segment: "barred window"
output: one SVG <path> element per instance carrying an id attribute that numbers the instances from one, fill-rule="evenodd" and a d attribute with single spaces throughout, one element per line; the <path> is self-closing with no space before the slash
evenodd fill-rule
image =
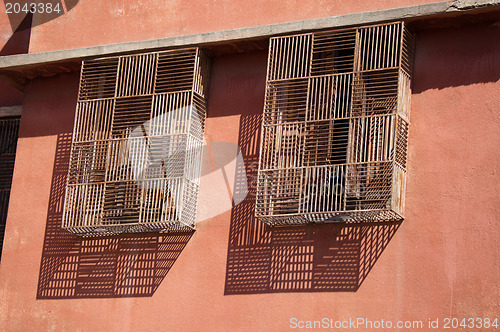
<path id="1" fill-rule="evenodd" d="M 82 63 L 79 92 L 73 135 L 62 225 L 64 229 L 81 236 L 156 231 L 190 230 L 194 227 L 200 176 L 208 78 L 209 60 L 198 48 L 111 57 L 89 60 Z"/>
<path id="2" fill-rule="evenodd" d="M 269 52 L 255 216 L 270 225 L 300 224 L 314 222 L 393 220 L 403 218 L 410 101 L 410 78 L 412 67 L 414 38 L 402 21 L 394 23 L 271 38 Z"/>
<path id="3" fill-rule="evenodd" d="M 6 117 L 0 118 L 0 258 L 1 258 L 6 222 L 10 195 L 16 150 L 19 130 L 20 117 Z"/>

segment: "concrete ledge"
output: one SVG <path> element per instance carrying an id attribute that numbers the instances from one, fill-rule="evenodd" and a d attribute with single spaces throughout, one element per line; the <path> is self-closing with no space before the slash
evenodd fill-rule
<path id="1" fill-rule="evenodd" d="M 0 118 L 4 117 L 15 116 L 20 116 L 22 112 L 22 106 L 20 105 L 16 106 L 14 106 L 0 107 Z"/>
<path id="2" fill-rule="evenodd" d="M 200 46 L 235 42 L 260 38 L 266 38 L 277 35 L 295 33 L 323 29 L 363 25 L 396 20 L 406 20 L 460 12 L 469 12 L 486 7 L 495 7 L 500 6 L 500 0 L 455 0 L 415 6 L 352 14 L 316 19 L 229 30 L 150 40 L 56 51 L 49 52 L 15 55 L 0 57 L 0 71 L 15 71 L 27 67 L 36 67 L 52 63 L 64 61 L 78 61 L 87 58 L 138 52 L 168 48 L 196 45 Z"/>

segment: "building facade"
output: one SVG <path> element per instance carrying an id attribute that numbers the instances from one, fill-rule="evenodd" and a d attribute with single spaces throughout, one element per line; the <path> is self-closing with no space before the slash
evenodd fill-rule
<path id="1" fill-rule="evenodd" d="M 51 330 L 59 331 L 172 330 L 247 331 L 309 328 L 356 328 L 413 329 L 452 326 L 454 317 L 476 328 L 499 325 L 499 221 L 500 65 L 500 3 L 496 1 L 376 1 L 368 2 L 200 1 L 90 2 L 73 0 L 54 3 L 50 14 L 17 12 L 7 5 L 0 21 L 3 48 L 0 52 L 0 120 L 1 140 L 0 189 L 10 193 L 1 210 L 6 219 L 0 265 L 0 329 L 4 331 Z M 291 193 L 302 199 L 305 187 L 320 204 L 343 200 L 350 206 L 386 209 L 385 201 L 370 194 L 370 184 L 381 184 L 367 175 L 359 186 L 340 183 L 360 176 L 328 175 L 347 189 L 344 195 L 313 189 L 303 182 L 264 187 L 262 173 L 280 168 L 300 169 L 285 152 L 300 146 L 303 137 L 316 165 L 338 169 L 356 154 L 347 139 L 324 134 L 346 131 L 361 138 L 348 122 L 332 118 L 326 127 L 309 123 L 295 98 L 305 92 L 303 112 L 338 109 L 328 103 L 326 91 L 311 105 L 309 88 L 277 93 L 274 101 L 304 121 L 305 137 L 289 127 L 289 122 L 280 123 L 281 150 L 272 152 L 277 165 L 263 169 L 261 152 L 270 115 L 271 85 L 278 80 L 303 80 L 305 86 L 325 73 L 328 63 L 302 75 L 296 65 L 286 67 L 295 74 L 269 74 L 272 40 L 293 36 L 354 33 L 352 43 L 362 43 L 360 29 L 389 23 L 402 25 L 412 34 L 411 85 L 396 84 L 393 119 L 397 119 L 402 91 L 408 91 L 407 134 L 390 141 L 387 137 L 397 135 L 398 126 L 372 121 L 366 136 L 369 162 L 392 160 L 400 166 L 404 149 L 404 218 L 381 215 L 348 219 L 341 217 L 286 219 L 290 225 L 267 226 L 255 205 L 272 212 L 267 194 L 279 198 L 280 213 L 287 215 L 294 203 Z M 171 202 L 175 209 L 196 210 L 195 231 L 189 227 L 159 232 L 154 227 L 133 233 L 133 226 L 107 235 L 90 221 L 89 195 L 69 206 L 66 189 L 83 183 L 91 187 L 99 173 L 98 163 L 111 168 L 110 155 L 131 158 L 130 145 L 106 149 L 106 161 L 96 161 L 99 154 L 93 147 L 76 167 L 77 146 L 94 140 L 81 139 L 85 123 L 78 121 L 84 103 L 110 99 L 114 105 L 137 95 L 151 96 L 148 106 L 186 89 L 167 90 L 182 81 L 184 67 L 166 67 L 164 87 L 144 69 L 153 64 L 128 61 L 138 54 L 154 54 L 155 61 L 173 50 L 194 49 L 206 55 L 210 70 L 205 74 L 192 74 L 188 89 L 206 97 L 190 110 L 202 110 L 203 150 L 192 149 L 188 158 L 169 150 L 167 160 L 199 165 L 197 202 L 175 200 L 172 182 L 165 182 L 170 191 L 155 202 Z M 365 96 L 387 85 L 392 76 L 370 79 L 370 70 L 386 73 L 404 66 L 385 61 L 389 33 L 365 47 L 379 65 L 355 65 L 362 55 L 349 46 L 322 52 L 315 60 L 353 58 L 350 70 L 332 71 L 332 77 L 367 77 L 363 97 L 355 98 L 359 84 L 353 82 L 341 109 L 360 110 L 371 102 L 378 115 L 390 105 Z M 136 214 L 124 214 L 138 207 L 122 205 L 137 198 L 142 203 L 157 185 L 139 186 L 134 195 L 125 187 L 113 186 L 95 220 L 124 225 L 144 216 L 154 223 L 173 211 L 144 205 Z M 106 95 L 106 78 L 95 79 L 95 88 L 84 89 L 82 63 L 117 58 L 112 97 Z M 129 120 L 141 112 L 131 104 L 121 109 L 133 111 L 125 117 L 128 138 L 133 130 L 160 120 L 151 116 Z M 309 135 L 318 143 L 329 141 L 344 147 L 341 154 L 322 155 L 307 144 Z M 95 227 L 87 234 L 72 234 L 62 227 L 72 221 Z M 285 63 L 306 46 L 296 43 L 278 52 Z M 312 198 L 303 199 L 294 214 L 304 209 L 313 214 Z M 103 133 L 106 121 L 94 120 L 91 134 Z M 158 161 L 150 172 L 169 173 L 168 167 Z M 135 176 L 138 168 L 130 161 L 131 168 L 120 175 Z M 108 142 L 118 139 L 111 123 Z M 394 150 L 386 150 L 378 140 L 391 143 Z M 118 66 L 125 63 L 129 66 L 123 77 Z M 116 156 L 114 172 L 123 170 Z M 141 181 L 151 179 L 141 167 Z M 68 182 L 68 169 L 72 178 L 88 182 Z M 387 190 L 396 186 L 391 174 Z M 193 104 L 178 102 L 175 110 Z M 98 97 L 84 97 L 83 90 Z M 367 194 L 359 199 L 355 190 Z M 109 183 L 118 182 L 102 174 Z M 357 174 L 369 174 L 366 167 Z"/>

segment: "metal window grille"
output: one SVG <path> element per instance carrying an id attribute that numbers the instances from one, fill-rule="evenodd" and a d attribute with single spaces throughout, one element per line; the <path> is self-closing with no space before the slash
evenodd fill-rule
<path id="1" fill-rule="evenodd" d="M 410 77 L 412 69 L 414 38 L 402 22 L 271 38 L 268 60 L 268 67 L 255 216 L 270 225 L 303 224 L 313 222 L 398 220 L 403 219 L 410 99 Z"/>
<path id="2" fill-rule="evenodd" d="M 20 118 L 16 117 L 17 118 L 0 118 L 0 257 L 1 257 L 7 216 L 10 193 L 17 144 Z"/>
<path id="3" fill-rule="evenodd" d="M 196 48 L 103 58 L 82 62 L 79 92 L 73 135 L 62 225 L 64 229 L 81 236 L 156 231 L 180 231 L 194 229 L 201 164 L 209 65 L 209 58 Z"/>

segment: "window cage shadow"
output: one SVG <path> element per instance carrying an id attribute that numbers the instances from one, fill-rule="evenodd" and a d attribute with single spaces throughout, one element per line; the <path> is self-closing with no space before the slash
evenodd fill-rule
<path id="1" fill-rule="evenodd" d="M 93 237 L 79 237 L 62 229 L 63 205 L 69 167 L 72 135 L 68 133 L 59 135 L 56 149 L 44 242 L 43 246 L 36 299 L 112 298 L 121 297 L 145 297 L 152 296 L 158 288 L 191 238 L 192 232 L 126 234 Z"/>
<path id="2" fill-rule="evenodd" d="M 360 222 L 403 219 L 410 101 L 410 76 L 412 71 L 414 38 L 402 21 L 369 26 L 270 38 L 260 158 L 255 212 L 257 219 L 273 226 L 329 222 Z"/>
<path id="3" fill-rule="evenodd" d="M 372 222 L 355 222 L 321 223 L 283 227 L 271 227 L 255 218 L 255 205 L 257 188 L 259 136 L 265 139 L 265 135 L 260 136 L 260 130 L 266 130 L 261 125 L 262 115 L 242 115 L 240 122 L 239 144 L 244 162 L 237 165 L 234 194 L 238 194 L 240 187 L 249 193 L 245 199 L 232 208 L 224 295 L 258 294 L 292 292 L 354 292 L 358 290 L 402 224 L 400 220 L 370 218 Z M 283 208 L 292 209 L 297 207 L 289 201 L 283 203 Z"/>

